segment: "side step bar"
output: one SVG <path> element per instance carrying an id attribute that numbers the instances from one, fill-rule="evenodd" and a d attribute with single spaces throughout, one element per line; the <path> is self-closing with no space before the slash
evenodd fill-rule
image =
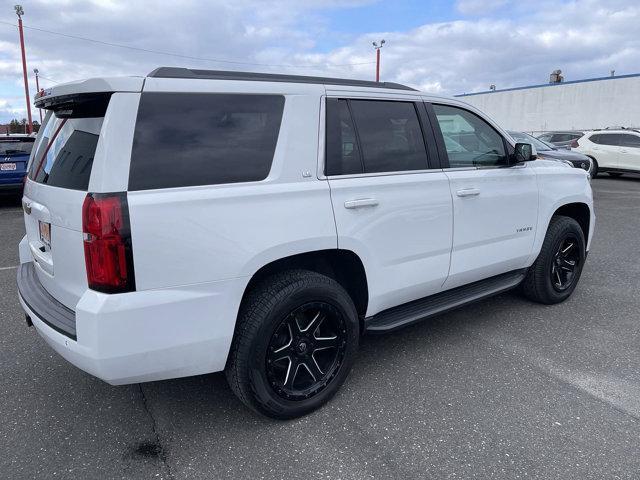
<path id="1" fill-rule="evenodd" d="M 436 315 L 511 289 L 519 285 L 526 275 L 526 268 L 506 273 L 436 294 L 385 310 L 371 317 L 365 318 L 365 333 L 384 333 L 398 329 Z"/>

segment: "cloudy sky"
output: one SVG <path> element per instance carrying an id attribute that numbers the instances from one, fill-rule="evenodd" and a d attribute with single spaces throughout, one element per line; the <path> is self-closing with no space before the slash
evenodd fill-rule
<path id="1" fill-rule="evenodd" d="M 387 40 L 382 53 L 381 79 L 401 82 L 428 91 L 447 95 L 485 90 L 493 83 L 499 88 L 545 83 L 551 71 L 560 67 L 568 80 L 608 75 L 613 68 L 617 74 L 640 73 L 640 0 L 515 1 L 509 0 L 203 0 L 90 0 L 23 0 L 28 71 L 41 70 L 41 86 L 100 75 L 144 75 L 159 66 L 182 66 L 200 68 L 282 72 L 373 79 L 375 70 L 372 40 Z M 25 107 L 14 1 L 0 1 L 0 122 L 25 115 Z M 132 47 L 125 49 L 100 42 Z M 31 78 L 31 95 L 36 91 Z"/>

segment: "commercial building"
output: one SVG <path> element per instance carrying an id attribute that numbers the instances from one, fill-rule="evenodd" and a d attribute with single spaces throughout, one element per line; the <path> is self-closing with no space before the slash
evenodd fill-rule
<path id="1" fill-rule="evenodd" d="M 485 112 L 507 129 L 536 133 L 557 130 L 586 130 L 618 126 L 640 128 L 640 74 L 622 75 L 563 82 L 559 70 L 551 74 L 552 83 L 505 89 L 457 95 L 460 99 L 473 105 Z"/>

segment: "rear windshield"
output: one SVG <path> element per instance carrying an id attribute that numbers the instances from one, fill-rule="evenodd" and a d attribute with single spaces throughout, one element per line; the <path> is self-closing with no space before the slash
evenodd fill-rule
<path id="1" fill-rule="evenodd" d="M 280 95 L 164 93 L 143 93 L 140 103 L 133 144 L 129 181 L 129 190 L 138 190 L 257 181 L 265 179 L 269 173 L 275 151 L 284 105 L 284 97 Z"/>
<path id="2" fill-rule="evenodd" d="M 34 143 L 35 138 L 10 138 L 0 138 L 0 156 L 24 155 L 28 155 L 31 153 Z"/>
<path id="3" fill-rule="evenodd" d="M 32 160 L 28 175 L 30 179 L 36 182 L 62 188 L 77 190 L 87 190 L 96 148 L 102 123 L 104 117 L 84 118 L 58 118 L 51 114 L 45 123 Z"/>

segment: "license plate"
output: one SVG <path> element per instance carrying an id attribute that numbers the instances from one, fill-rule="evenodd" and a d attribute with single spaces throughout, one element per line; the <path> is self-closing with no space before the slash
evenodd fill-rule
<path id="1" fill-rule="evenodd" d="M 50 223 L 39 221 L 39 227 L 40 239 L 44 245 L 50 249 L 51 245 L 51 227 Z"/>
<path id="2" fill-rule="evenodd" d="M 16 163 L 3 163 L 1 164 L 0 165 L 0 170 L 3 171 L 11 171 L 16 170 Z"/>

